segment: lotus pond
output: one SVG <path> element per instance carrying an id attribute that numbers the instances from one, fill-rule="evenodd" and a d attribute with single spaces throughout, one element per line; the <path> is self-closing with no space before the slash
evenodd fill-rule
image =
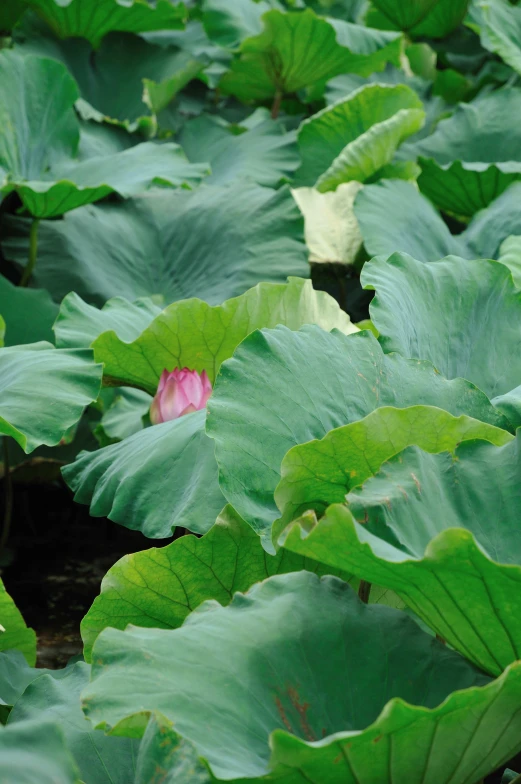
<path id="1" fill-rule="evenodd" d="M 521 781 L 521 371 L 521 3 L 505 0 L 105 0 L 0 0 L 0 784 L 504 784 Z"/>

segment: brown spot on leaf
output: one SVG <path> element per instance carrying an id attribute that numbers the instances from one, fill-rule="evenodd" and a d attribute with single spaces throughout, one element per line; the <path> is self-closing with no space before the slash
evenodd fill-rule
<path id="1" fill-rule="evenodd" d="M 412 478 L 415 484 L 419 494 L 421 494 L 421 485 L 418 479 L 414 473 L 411 473 Z"/>

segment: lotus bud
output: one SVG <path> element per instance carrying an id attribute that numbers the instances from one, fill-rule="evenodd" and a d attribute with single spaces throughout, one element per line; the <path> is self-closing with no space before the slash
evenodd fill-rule
<path id="1" fill-rule="evenodd" d="M 201 374 L 195 370 L 176 368 L 170 372 L 164 369 L 159 382 L 158 389 L 150 408 L 150 419 L 153 425 L 176 419 L 185 415 L 205 408 L 212 391 L 212 385 L 205 370 Z"/>

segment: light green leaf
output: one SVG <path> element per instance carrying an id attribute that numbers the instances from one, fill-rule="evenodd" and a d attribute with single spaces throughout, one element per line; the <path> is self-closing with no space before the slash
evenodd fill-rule
<path id="1" fill-rule="evenodd" d="M 8 772 L 9 777 L 5 782 L 22 784 L 78 784 L 78 771 L 71 755 L 66 746 L 63 734 L 58 725 L 43 721 L 31 721 L 0 729 L 0 767 L 3 773 Z"/>
<path id="2" fill-rule="evenodd" d="M 91 350 L 58 350 L 45 342 L 0 349 L 0 433 L 13 437 L 27 454 L 40 445 L 55 446 L 80 418 L 85 407 L 97 399 L 100 388 L 102 367 L 93 363 Z"/>
<path id="3" fill-rule="evenodd" d="M 405 407 L 420 404 L 437 406 L 457 416 L 465 414 L 497 426 L 509 425 L 480 391 L 462 379 L 447 381 L 430 363 L 404 359 L 399 354 L 385 355 L 374 336 L 368 331 L 346 336 L 337 331 L 328 333 L 316 327 L 306 325 L 298 333 L 282 328 L 254 332 L 240 345 L 231 359 L 223 365 L 208 404 L 207 432 L 215 441 L 215 453 L 219 468 L 221 489 L 227 500 L 254 529 L 266 536 L 278 512 L 273 496 L 279 480 L 282 459 L 291 447 L 323 436 L 332 429 L 363 418 L 376 408 L 383 406 Z"/>
<path id="4" fill-rule="evenodd" d="M 412 446 L 383 465 L 379 474 L 347 495 L 348 509 L 334 504 L 318 524 L 312 513 L 286 532 L 284 542 L 286 548 L 320 561 L 333 568 L 344 568 L 365 579 L 385 585 L 398 593 L 415 613 L 465 656 L 486 671 L 497 675 L 509 664 L 519 658 L 521 643 L 518 620 L 520 608 L 518 599 L 521 574 L 517 517 L 519 490 L 516 475 L 519 469 L 519 437 L 501 448 L 481 441 L 468 441 L 457 448 L 454 457 L 447 454 L 429 455 Z"/>
<path id="5" fill-rule="evenodd" d="M 392 777 L 406 781 L 407 770 L 433 770 L 428 762 L 435 726 L 439 748 L 452 750 L 441 776 L 439 753 L 434 756 L 439 781 L 461 784 L 475 772 L 483 775 L 520 748 L 518 704 L 521 690 L 519 665 L 515 665 L 500 679 L 483 688 L 471 688 L 489 681 L 461 658 L 421 631 L 409 617 L 389 608 L 362 605 L 348 585 L 333 577 L 319 578 L 306 572 L 273 577 L 253 587 L 246 596 L 238 594 L 227 608 L 213 602 L 206 603 L 180 628 L 172 631 L 131 628 L 125 632 L 105 629 L 94 645 L 93 681 L 83 694 L 84 710 L 91 719 L 118 734 L 141 735 L 148 713 L 157 711 L 175 724 L 176 730 L 193 743 L 219 778 L 252 777 L 273 773 L 273 780 L 285 782 L 324 781 L 335 783 L 356 781 L 349 766 L 358 771 L 358 781 L 389 781 L 389 754 L 393 736 Z M 298 774 L 297 750 L 305 756 L 304 776 Z M 378 745 L 374 739 L 384 736 L 389 739 Z M 486 711 L 495 705 L 487 720 Z"/>
<path id="6" fill-rule="evenodd" d="M 46 291 L 16 287 L 4 277 L 0 275 L 0 312 L 5 320 L 6 336 L 6 345 L 10 346 L 35 342 L 42 340 L 53 341 L 52 325 L 58 312 L 58 308 Z"/>
<path id="7" fill-rule="evenodd" d="M 422 171 L 418 181 L 421 190 L 440 208 L 462 216 L 471 216 L 480 209 L 486 207 L 507 188 L 510 183 L 521 177 L 521 158 L 519 153 L 518 136 L 519 120 L 521 116 L 521 88 L 506 87 L 500 90 L 480 96 L 472 103 L 460 105 L 451 117 L 440 121 L 433 135 L 415 144 L 415 152 L 420 155 Z"/>
<path id="8" fill-rule="evenodd" d="M 336 75 L 350 71 L 367 74 L 383 69 L 388 60 L 399 66 L 401 39 L 396 33 L 381 32 L 337 20 L 326 21 L 309 9 L 295 13 L 284 13 L 275 9 L 265 13 L 262 18 L 264 28 L 262 33 L 245 39 L 241 45 L 239 58 L 232 62 L 231 70 L 220 80 L 220 89 L 226 94 L 232 94 L 244 101 L 263 101 L 278 95 L 290 94 L 307 87 L 322 85 Z"/>
<path id="9" fill-rule="evenodd" d="M 295 132 L 286 133 L 280 123 L 275 122 L 269 118 L 242 132 L 237 135 L 217 118 L 209 115 L 203 115 L 186 124 L 178 139 L 191 163 L 209 162 L 212 174 L 207 178 L 207 182 L 221 185 L 233 181 L 248 178 L 261 185 L 275 187 L 282 181 L 289 178 L 301 163 L 297 149 Z"/>
<path id="10" fill-rule="evenodd" d="M 342 183 L 334 192 L 322 193 L 314 188 L 303 187 L 292 190 L 292 194 L 305 219 L 305 238 L 309 253 L 309 263 L 328 263 L 348 265 L 353 264 L 362 246 L 362 238 L 353 208 L 355 198 L 362 186 L 359 182 Z"/>
<path id="11" fill-rule="evenodd" d="M 406 85 L 392 85 L 369 84 L 358 89 L 346 98 L 328 107 L 302 123 L 298 133 L 299 147 L 303 163 L 296 176 L 298 185 L 315 185 L 321 191 L 333 190 L 342 182 L 353 180 L 364 182 L 391 161 L 398 146 L 409 135 L 419 130 L 423 123 L 424 115 L 421 99 Z"/>
<path id="12" fill-rule="evenodd" d="M 81 626 L 85 658 L 90 662 L 94 641 L 106 627 L 125 629 L 128 624 L 143 627 L 171 629 L 180 627 L 188 615 L 206 600 L 213 599 L 223 605 L 228 605 L 235 593 L 247 591 L 252 585 L 276 574 L 288 573 L 304 569 L 321 574 L 326 572 L 315 562 L 290 554 L 282 549 L 274 556 L 267 554 L 262 547 L 258 535 L 234 511 L 232 507 L 228 506 L 221 513 L 212 529 L 200 539 L 192 536 L 184 536 L 163 548 L 154 548 L 123 557 L 109 570 L 102 582 L 100 594 L 83 620 Z M 336 572 L 337 576 L 348 577 L 343 573 Z"/>
<path id="13" fill-rule="evenodd" d="M 69 749 L 80 771 L 81 778 L 90 784 L 127 784 L 132 780 L 134 772 L 134 757 L 137 752 L 138 742 L 129 739 L 109 737 L 102 732 L 94 730 L 91 724 L 82 714 L 80 702 L 80 693 L 89 681 L 90 667 L 81 661 L 68 668 L 67 672 L 57 679 L 50 674 L 44 674 L 32 681 L 16 703 L 9 717 L 9 727 L 23 726 L 29 722 L 53 721 L 59 726 L 65 737 Z"/>
<path id="14" fill-rule="evenodd" d="M 39 228 L 39 256 L 34 278 L 36 285 L 47 288 L 58 302 L 72 290 L 86 300 L 101 305 L 115 295 L 132 301 L 140 297 L 160 295 L 165 303 L 197 296 L 215 305 L 242 293 L 262 280 L 284 282 L 288 275 L 308 276 L 309 270 L 303 236 L 303 221 L 288 188 L 276 191 L 245 182 L 222 187 L 204 185 L 193 191 L 158 191 L 122 204 L 90 206 L 67 215 L 62 221 L 43 221 Z M 5 256 L 22 264 L 26 262 L 28 249 L 28 223 L 17 218 L 6 221 L 8 233 L 3 245 Z"/>
<path id="15" fill-rule="evenodd" d="M 0 316 L 0 347 L 4 347 L 5 329 L 5 323 L 4 319 Z"/>
<path id="16" fill-rule="evenodd" d="M 47 22 L 57 36 L 61 38 L 80 37 L 88 39 L 94 47 L 98 46 L 105 35 L 112 31 L 136 33 L 167 29 L 182 29 L 186 18 L 186 10 L 182 2 L 176 5 L 168 0 L 158 0 L 153 5 L 143 0 L 97 0 L 94 8 L 90 0 L 27 0 L 28 4 Z"/>
<path id="17" fill-rule="evenodd" d="M 148 538 L 169 538 L 176 526 L 202 534 L 209 530 L 225 502 L 219 487 L 213 444 L 203 430 L 207 411 L 203 410 L 138 431 L 124 440 L 93 452 L 81 452 L 75 461 L 62 469 L 64 479 L 74 492 L 76 502 L 90 505 L 91 517 L 106 517 L 133 530 L 139 530 Z"/>
<path id="18" fill-rule="evenodd" d="M 469 258 L 487 258 L 500 260 L 501 250 L 501 244 L 511 235 L 521 234 L 521 212 L 519 208 L 519 199 L 521 195 L 521 183 L 515 182 L 509 186 L 506 190 L 485 209 L 476 214 L 463 234 L 462 238 L 466 243 L 471 254 Z"/>
<path id="19" fill-rule="evenodd" d="M 347 334 L 358 330 L 329 294 L 314 290 L 310 281 L 291 277 L 288 284 L 260 283 L 240 296 L 213 307 L 200 300 L 186 300 L 172 304 L 156 317 L 135 341 L 125 342 L 113 331 L 103 333 L 93 343 L 96 360 L 104 363 L 105 382 L 116 385 L 135 386 L 155 395 L 161 373 L 165 370 L 186 367 L 201 372 L 205 370 L 213 383 L 223 361 L 231 357 L 238 344 L 255 329 L 283 324 L 290 329 L 297 330 L 304 324 L 317 324 L 327 331 L 336 328 Z"/>
<path id="20" fill-rule="evenodd" d="M 101 310 L 84 302 L 75 292 L 71 292 L 63 300 L 53 327 L 56 338 L 56 344 L 58 348 L 88 348 L 100 334 L 111 329 L 117 332 L 120 338 L 131 341 L 139 335 L 162 310 L 150 298 L 143 298 L 134 302 L 129 302 L 122 297 L 116 297 L 107 301 Z"/>
<path id="21" fill-rule="evenodd" d="M 12 599 L 7 592 L 2 581 L 0 579 L 0 651 L 17 650 L 23 654 L 29 665 L 34 665 L 36 658 L 36 635 L 33 629 L 27 627 L 23 618 Z M 4 695 L 0 693 L 0 697 L 4 700 Z"/>
<path id="22" fill-rule="evenodd" d="M 354 205 L 354 212 L 357 219 L 367 252 L 370 256 L 381 255 L 388 256 L 398 250 L 405 252 L 422 261 L 432 261 L 450 255 L 466 256 L 466 246 L 460 237 L 453 237 L 439 214 L 430 202 L 419 193 L 415 185 L 404 181 L 394 180 L 384 180 L 373 185 L 367 185 L 358 193 Z"/>
<path id="23" fill-rule="evenodd" d="M 205 29 L 210 39 L 219 45 L 231 49 L 237 49 L 242 41 L 246 38 L 260 34 L 262 30 L 262 15 L 272 8 L 282 8 L 276 0 L 269 0 L 252 3 L 251 0 L 234 0 L 233 4 L 226 0 L 205 0 L 203 19 Z"/>
<path id="24" fill-rule="evenodd" d="M 429 453 L 454 452 L 461 442 L 476 439 L 486 440 L 498 446 L 514 439 L 509 432 L 464 415 L 456 417 L 438 408 L 427 406 L 415 406 L 403 409 L 387 407 L 378 408 L 363 419 L 333 430 L 321 439 L 295 446 L 284 457 L 281 467 L 281 480 L 275 492 L 275 501 L 283 515 L 279 530 L 300 514 L 312 508 L 319 514 L 330 504 L 343 502 L 347 493 L 376 473 L 384 462 L 411 445 L 417 445 Z"/>
<path id="25" fill-rule="evenodd" d="M 517 361 L 521 344 L 521 337 L 518 326 L 521 315 L 521 293 L 516 289 L 509 270 L 498 262 L 483 260 L 469 260 L 453 257 L 426 264 L 406 255 L 396 253 L 386 260 L 378 257 L 365 265 L 361 277 L 362 286 L 377 291 L 370 307 L 371 318 L 380 334 L 380 342 L 386 352 L 396 351 L 407 357 L 428 360 L 448 378 L 465 378 L 478 386 L 490 398 L 506 393 L 521 384 L 521 360 Z"/>
<path id="26" fill-rule="evenodd" d="M 500 246 L 498 260 L 509 268 L 516 286 L 519 290 L 521 287 L 521 235 L 511 235 L 504 240 Z"/>

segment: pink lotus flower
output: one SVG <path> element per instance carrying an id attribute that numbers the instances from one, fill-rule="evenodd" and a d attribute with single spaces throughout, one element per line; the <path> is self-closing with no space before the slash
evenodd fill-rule
<path id="1" fill-rule="evenodd" d="M 179 418 L 184 415 L 204 408 L 212 392 L 212 386 L 205 370 L 200 374 L 194 370 L 176 368 L 170 372 L 164 369 L 159 382 L 158 389 L 150 408 L 150 419 L 153 425 Z"/>

